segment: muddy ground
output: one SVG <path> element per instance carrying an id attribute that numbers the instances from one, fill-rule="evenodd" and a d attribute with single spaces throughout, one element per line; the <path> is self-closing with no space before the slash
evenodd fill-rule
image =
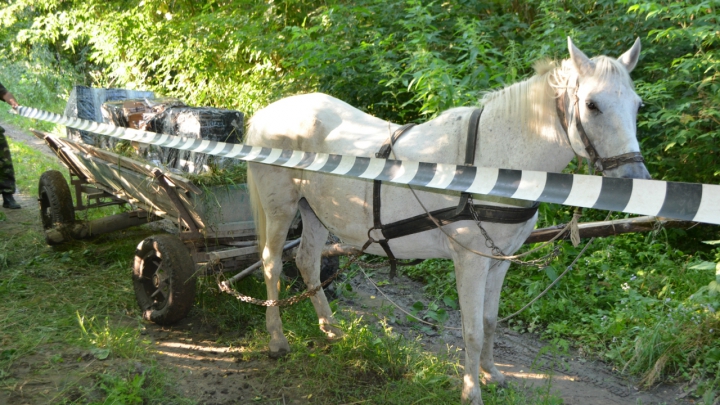
<path id="1" fill-rule="evenodd" d="M 305 404 L 312 402 L 294 390 L 302 381 L 289 378 L 282 389 L 268 390 L 261 371 L 274 363 L 266 357 L 248 356 L 246 348 L 217 345 L 218 333 L 205 327 L 200 320 L 189 317 L 169 329 L 146 323 L 144 333 L 157 349 L 157 362 L 173 373 L 177 386 L 188 397 L 196 399 L 199 404 L 213 405 L 256 403 Z M 548 377 L 552 382 L 552 390 L 568 404 L 588 405 L 623 404 L 690 404 L 694 402 L 683 395 L 686 388 L 680 385 L 662 385 L 645 392 L 636 389 L 633 382 L 603 362 L 575 353 L 569 356 L 554 356 L 543 349 L 547 344 L 534 335 L 517 333 L 508 328 L 499 327 L 495 347 L 497 365 L 510 381 L 531 385 L 547 384 Z M 11 371 L 12 378 L 19 383 L 0 390 L 0 405 L 35 405 L 52 403 L 66 387 L 86 384 L 91 373 L 116 367 L 114 360 L 100 361 L 91 353 L 60 347 L 40 347 L 36 353 L 15 363 Z M 422 295 L 422 285 L 400 276 L 397 284 L 382 287 L 385 297 L 361 274 L 346 282 L 352 285 L 354 294 L 340 299 L 340 311 L 352 311 L 366 315 L 365 319 L 371 320 L 390 311 L 391 301 L 408 310 L 416 301 L 428 302 Z M 418 337 L 426 349 L 446 353 L 449 349 L 462 360 L 463 343 L 461 337 L 459 312 L 448 309 L 449 319 L 441 329 L 425 328 L 421 331 L 415 323 L 406 322 L 398 309 L 393 309 L 398 321 L 390 323 L 394 330 L 414 339 Z M 36 195 L 15 195 L 23 210 L 3 210 L 8 219 L 2 225 L 5 231 L 12 232 L 32 227 L 40 229 Z M 10 138 L 37 148 L 54 157 L 52 152 L 33 136 L 3 123 Z M 377 280 L 386 279 L 387 269 L 375 269 Z M 141 373 L 143 365 L 137 363 L 136 372 Z M 138 322 L 133 319 L 121 319 L 120 322 Z"/>

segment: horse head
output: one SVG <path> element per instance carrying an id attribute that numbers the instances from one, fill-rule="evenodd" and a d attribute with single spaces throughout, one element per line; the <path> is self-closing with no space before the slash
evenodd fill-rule
<path id="1" fill-rule="evenodd" d="M 558 112 L 572 149 L 579 156 L 588 158 L 593 166 L 604 175 L 614 177 L 650 179 L 650 175 L 644 164 L 637 138 L 637 113 L 643 102 L 634 90 L 629 74 L 635 67 L 639 58 L 641 47 L 639 37 L 631 48 L 617 59 L 604 56 L 589 58 L 573 44 L 572 40 L 568 38 L 570 58 L 567 62 L 570 66 L 571 73 L 565 77 L 565 83 L 558 83 Z"/>

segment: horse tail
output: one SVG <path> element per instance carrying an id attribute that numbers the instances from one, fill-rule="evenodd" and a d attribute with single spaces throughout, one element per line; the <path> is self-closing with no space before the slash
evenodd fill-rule
<path id="1" fill-rule="evenodd" d="M 247 177 L 247 185 L 254 221 L 256 235 L 258 239 L 258 251 L 261 258 L 266 242 L 266 217 L 264 209 L 261 203 L 258 189 L 253 177 L 252 171 L 248 164 Z"/>

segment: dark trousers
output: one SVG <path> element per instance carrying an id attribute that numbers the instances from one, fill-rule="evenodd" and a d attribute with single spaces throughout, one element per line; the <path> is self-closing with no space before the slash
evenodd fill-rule
<path id="1" fill-rule="evenodd" d="M 12 162 L 10 150 L 5 134 L 5 130 L 0 126 L 0 192 L 4 194 L 8 193 L 11 194 L 15 193 L 16 186 L 14 170 Z"/>

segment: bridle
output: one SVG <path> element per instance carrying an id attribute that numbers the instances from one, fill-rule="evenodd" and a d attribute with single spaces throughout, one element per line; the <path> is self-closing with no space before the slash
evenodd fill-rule
<path id="1" fill-rule="evenodd" d="M 606 158 L 601 158 L 585 131 L 580 118 L 579 104 L 579 98 L 576 91 L 579 87 L 579 77 L 576 82 L 575 93 L 573 94 L 574 104 L 574 112 L 576 128 L 586 151 L 590 159 L 590 166 L 599 172 L 604 174 L 606 170 L 614 169 L 623 165 L 633 163 L 643 163 L 644 159 L 640 152 L 630 152 Z M 572 143 L 570 139 L 566 110 L 568 107 L 567 98 L 569 97 L 568 92 L 569 85 L 566 89 L 556 100 L 556 108 L 559 119 L 568 139 L 569 143 L 572 149 Z"/>

